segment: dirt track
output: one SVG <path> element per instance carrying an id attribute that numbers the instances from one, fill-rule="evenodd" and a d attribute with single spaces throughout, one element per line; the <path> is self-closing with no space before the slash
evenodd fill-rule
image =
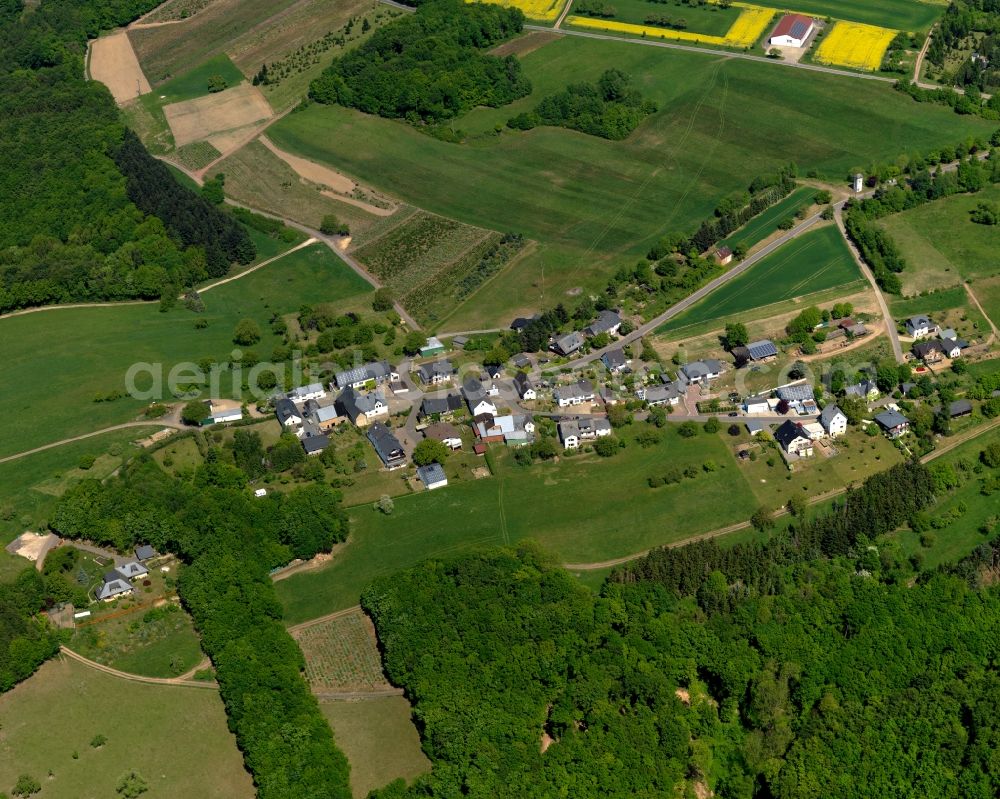
<path id="1" fill-rule="evenodd" d="M 151 88 L 140 66 L 126 32 L 122 31 L 94 40 L 91 45 L 90 62 L 90 74 L 92 78 L 105 84 L 111 92 L 119 106 L 150 91 Z"/>

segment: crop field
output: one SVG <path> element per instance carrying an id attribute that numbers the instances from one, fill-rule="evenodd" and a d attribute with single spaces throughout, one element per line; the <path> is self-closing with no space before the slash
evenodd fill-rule
<path id="1" fill-rule="evenodd" d="M 186 19 L 196 14 L 212 4 L 213 0 L 169 0 L 144 17 L 143 21 L 147 23 L 173 21 Z"/>
<path id="2" fill-rule="evenodd" d="M 454 554 L 484 546 L 506 545 L 523 538 L 535 538 L 569 562 L 602 560 L 673 541 L 748 518 L 756 505 L 748 485 L 737 477 L 737 467 L 721 437 L 702 433 L 686 440 L 671 426 L 658 444 L 644 449 L 632 440 L 621 453 L 606 461 L 591 453 L 559 458 L 559 462 L 518 468 L 506 451 L 496 450 L 499 473 L 492 478 L 458 483 L 446 488 L 397 498 L 392 516 L 384 516 L 367 504 L 350 509 L 351 537 L 342 551 L 324 568 L 297 574 L 274 584 L 291 624 L 355 605 L 362 590 L 376 576 L 391 573 L 432 556 Z M 683 483 L 650 490 L 647 478 L 663 472 L 667 464 L 683 469 L 692 465 L 699 473 Z M 607 514 L 594 512 L 595 496 L 616 497 L 612 524 Z M 707 459 L 718 467 L 714 472 L 701 471 Z M 695 505 L 690 502 L 692 490 L 700 499 Z"/>
<path id="3" fill-rule="evenodd" d="M 795 160 L 801 171 L 817 170 L 819 177 L 838 181 L 854 165 L 991 132 L 996 124 L 955 114 L 948 108 L 916 104 L 890 89 L 864 81 L 746 62 L 727 61 L 621 42 L 581 40 L 565 36 L 528 53 L 522 63 L 535 88 L 530 96 L 501 109 L 478 108 L 455 123 L 470 135 L 467 145 L 442 142 L 401 123 L 342 108 L 314 104 L 273 124 L 267 135 L 281 149 L 331 166 L 365 184 L 431 212 L 480 227 L 517 232 L 540 243 L 535 251 L 491 284 L 487 303 L 478 294 L 466 318 L 478 314 L 478 327 L 510 322 L 512 312 L 566 300 L 566 291 L 576 288 L 598 292 L 617 266 L 633 264 L 661 234 L 674 230 L 691 231 L 712 212 L 719 197 L 746 187 L 754 177 Z M 630 74 L 637 87 L 661 106 L 625 142 L 614 142 L 558 128 L 495 134 L 495 128 L 571 82 L 594 79 L 612 65 Z"/>
<path id="4" fill-rule="evenodd" d="M 697 31 L 673 29 L 644 24 L 635 24 L 621 21 L 577 16 L 569 16 L 566 21 L 575 27 L 624 33 L 649 38 L 667 39 L 698 44 L 706 44 L 723 47 L 742 48 L 752 47 L 764 34 L 775 14 L 774 9 L 750 6 L 742 6 L 741 13 L 724 35 L 713 35 Z"/>
<path id="5" fill-rule="evenodd" d="M 706 35 L 723 36 L 728 32 L 741 13 L 741 9 L 734 6 L 724 8 L 717 4 L 694 5 L 678 2 L 653 4 L 647 0 L 616 0 L 611 6 L 615 9 L 614 19 L 628 23 L 645 24 L 646 17 L 652 14 L 660 15 L 675 19 L 683 19 L 686 24 L 686 30 L 695 31 Z"/>
<path id="6" fill-rule="evenodd" d="M 796 0 L 787 4 L 781 0 L 759 0 L 760 5 L 821 17 L 828 17 L 909 31 L 924 31 L 945 12 L 946 3 L 921 0 L 879 0 L 875 2 L 868 0 Z"/>
<path id="7" fill-rule="evenodd" d="M 348 758 L 351 768 L 350 780 L 354 799 L 364 799 L 372 789 L 383 787 L 398 778 L 408 782 L 431 770 L 431 764 L 421 749 L 419 736 L 411 718 L 411 708 L 405 697 L 391 696 L 357 701 L 320 701 L 320 708 L 330 724 L 338 746 Z"/>
<path id="8" fill-rule="evenodd" d="M 738 244 L 742 244 L 748 249 L 759 243 L 778 230 L 778 225 L 781 221 L 792 217 L 802 208 L 807 208 L 813 204 L 813 199 L 817 192 L 814 188 L 804 186 L 796 189 L 786 197 L 751 220 L 745 225 L 720 243 L 732 247 Z"/>
<path id="9" fill-rule="evenodd" d="M 864 70 L 877 70 L 880 66 L 886 50 L 898 31 L 891 29 L 851 22 L 838 21 L 821 42 L 815 54 L 815 60 L 822 63 Z"/>
<path id="10" fill-rule="evenodd" d="M 373 625 L 367 615 L 359 609 L 333 619 L 295 631 L 293 635 L 299 644 L 306 661 L 306 677 L 314 692 L 321 693 L 373 692 L 391 688 L 383 672 Z"/>
<path id="11" fill-rule="evenodd" d="M 205 356 L 228 362 L 233 347 L 232 334 L 238 320 L 248 317 L 256 320 L 264 333 L 256 351 L 266 355 L 281 341 L 267 327 L 273 313 L 295 313 L 306 298 L 315 303 L 354 300 L 362 304 L 370 295 L 371 287 L 324 247 L 319 244 L 296 252 L 245 277 L 203 294 L 206 311 L 197 316 L 180 307 L 169 313 L 160 313 L 156 304 L 53 310 L 0 319 L 0 358 L 7 370 L 0 394 L 7 411 L 5 434 L 0 442 L 0 457 L 132 419 L 148 402 L 125 397 L 108 402 L 94 402 L 94 396 L 124 391 L 127 368 L 138 362 L 164 365 L 164 374 L 179 361 L 197 361 Z M 47 368 L 41 371 L 37 366 L 40 351 L 45 355 Z M 205 329 L 195 329 L 196 317 L 209 322 Z M 49 420 L 43 426 L 36 423 L 39 417 Z"/>
<path id="12" fill-rule="evenodd" d="M 251 799 L 255 794 L 251 779 L 245 770 L 233 735 L 229 732 L 222 702 L 214 690 L 134 683 L 96 671 L 73 661 L 58 659 L 46 663 L 34 676 L 0 697 L 0 718 L 4 719 L 0 748 L 0 789 L 9 790 L 22 773 L 35 777 L 44 787 L 38 796 L 47 799 L 78 799 L 117 796 L 116 785 L 123 774 L 134 768 L 149 784 L 148 798 L 195 796 L 205 799 Z M 97 748 L 90 743 L 99 734 L 108 740 Z"/>
<path id="13" fill-rule="evenodd" d="M 862 279 L 853 258 L 836 227 L 830 225 L 811 231 L 787 243 L 711 294 L 688 310 L 666 323 L 662 330 L 673 331 L 712 319 L 728 319 L 744 311 L 835 287 L 841 287 L 845 293 L 851 290 L 850 284 Z"/>
<path id="14" fill-rule="evenodd" d="M 568 0 L 485 0 L 485 2 L 493 3 L 507 7 L 519 8 L 527 18 L 544 21 L 555 21 Z M 467 0 L 471 3 L 476 0 Z"/>

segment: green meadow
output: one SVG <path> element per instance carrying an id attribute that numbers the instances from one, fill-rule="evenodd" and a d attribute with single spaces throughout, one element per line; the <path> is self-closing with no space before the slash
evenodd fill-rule
<path id="1" fill-rule="evenodd" d="M 349 109 L 312 104 L 271 126 L 268 136 L 281 148 L 327 164 L 419 207 L 481 227 L 519 232 L 540 243 L 536 251 L 494 281 L 498 286 L 484 303 L 475 293 L 466 302 L 483 324 L 508 320 L 512 310 L 564 299 L 567 289 L 599 289 L 611 268 L 635 262 L 656 238 L 670 231 L 692 231 L 726 193 L 744 189 L 753 178 L 792 161 L 824 178 L 840 182 L 854 166 L 991 132 L 994 124 L 954 114 L 949 108 L 916 104 L 882 84 L 620 42 L 585 40 L 568 37 L 552 41 L 523 57 L 524 70 L 534 83 L 532 95 L 503 108 L 479 108 L 452 124 L 467 133 L 466 144 L 445 143 L 401 122 L 365 115 Z M 637 87 L 661 108 L 624 141 L 614 142 L 563 129 L 543 127 L 524 133 L 503 128 L 507 119 L 574 81 L 594 80 L 609 66 L 628 71 Z"/>
<path id="2" fill-rule="evenodd" d="M 665 324 L 663 330 L 672 331 L 716 319 L 728 319 L 746 311 L 832 288 L 843 287 L 846 294 L 851 291 L 850 285 L 861 277 L 856 264 L 836 226 L 828 225 L 808 232 L 784 245 L 686 311 Z"/>
<path id="3" fill-rule="evenodd" d="M 199 65 L 156 87 L 152 93 L 160 106 L 198 98 L 209 94 L 208 81 L 212 76 L 220 76 L 225 80 L 228 87 L 236 86 L 243 81 L 243 74 L 224 53 L 212 57 Z"/>
<path id="4" fill-rule="evenodd" d="M 757 5 L 774 8 L 780 11 L 788 10 L 821 17 L 830 17 L 908 31 L 924 31 L 944 13 L 946 3 L 928 2 L 921 0 L 879 0 L 875 2 L 868 0 L 799 0 L 786 4 L 778 0 L 754 0 Z"/>
<path id="5" fill-rule="evenodd" d="M 135 363 L 162 364 L 164 376 L 178 362 L 213 358 L 220 362 L 231 360 L 233 328 L 242 317 L 255 319 L 264 337 L 253 349 L 264 359 L 281 340 L 270 332 L 268 323 L 273 314 L 295 313 L 304 302 L 362 301 L 372 288 L 337 258 L 325 245 L 316 244 L 291 254 L 237 280 L 202 294 L 206 311 L 197 315 L 181 307 L 162 314 L 157 304 L 51 310 L 0 319 L 0 360 L 6 367 L 0 398 L 7 409 L 6 433 L 0 442 L 0 457 L 133 419 L 148 402 L 126 397 L 98 403 L 95 399 L 126 390 L 125 373 Z M 198 319 L 208 323 L 201 330 L 194 325 Z"/>
<path id="6" fill-rule="evenodd" d="M 777 231 L 780 221 L 793 217 L 801 208 L 809 208 L 813 203 L 817 190 L 807 185 L 796 189 L 786 197 L 751 220 L 719 244 L 732 247 L 739 243 L 749 249 Z"/>

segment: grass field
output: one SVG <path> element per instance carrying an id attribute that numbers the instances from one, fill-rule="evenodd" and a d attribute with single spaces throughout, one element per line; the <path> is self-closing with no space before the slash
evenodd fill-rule
<path id="1" fill-rule="evenodd" d="M 735 318 L 741 312 L 830 288 L 843 287 L 846 292 L 849 285 L 860 279 L 858 268 L 836 226 L 829 225 L 808 232 L 781 247 L 683 313 L 666 323 L 662 329 L 666 331 L 674 331 L 711 320 Z"/>
<path id="2" fill-rule="evenodd" d="M 267 322 L 273 313 L 283 314 L 297 311 L 304 301 L 319 303 L 351 299 L 363 303 L 372 288 L 334 256 L 324 244 L 302 249 L 249 275 L 203 294 L 206 312 L 197 316 L 181 308 L 163 315 L 156 304 L 146 305 L 46 311 L 0 319 L 0 359 L 7 368 L 0 395 L 8 413 L 0 456 L 129 420 L 147 403 L 127 397 L 111 402 L 93 403 L 94 395 L 124 390 L 126 370 L 136 362 L 163 363 L 166 369 L 178 362 L 209 357 L 229 361 L 234 326 L 241 318 L 255 318 L 263 332 L 263 340 L 254 348 L 265 358 L 281 340 L 270 332 Z M 205 329 L 195 329 L 196 317 L 209 322 Z M 38 368 L 40 356 L 45 359 L 45 369 Z"/>
<path id="3" fill-rule="evenodd" d="M 750 517 L 755 505 L 749 487 L 737 477 L 737 467 L 720 436 L 704 434 L 685 440 L 670 428 L 661 444 L 644 449 L 632 441 L 626 450 L 607 461 L 589 453 L 527 468 L 515 466 L 507 452 L 498 451 L 499 476 L 452 485 L 445 489 L 397 498 L 392 516 L 386 516 L 365 505 L 350 510 L 352 538 L 327 568 L 297 574 L 275 584 L 290 623 L 306 620 L 356 603 L 361 591 L 374 577 L 404 568 L 429 557 L 534 538 L 569 562 L 599 561 L 683 538 Z M 698 468 L 699 476 L 680 484 L 650 490 L 647 477 L 663 472 L 670 465 Z M 700 471 L 705 460 L 714 460 L 719 469 L 710 473 Z"/>
<path id="4" fill-rule="evenodd" d="M 614 19 L 635 24 L 644 24 L 647 16 L 651 14 L 663 15 L 674 19 L 681 18 L 687 22 L 687 30 L 718 36 L 722 36 L 727 33 L 742 11 L 735 7 L 723 8 L 716 4 L 709 4 L 698 6 L 675 3 L 653 3 L 648 0 L 615 0 L 612 4 L 616 12 Z"/>
<path id="5" fill-rule="evenodd" d="M 213 56 L 199 65 L 156 87 L 153 93 L 162 106 L 193 99 L 209 94 L 208 82 L 211 77 L 217 75 L 224 78 L 228 86 L 235 86 L 243 80 L 243 75 L 225 53 Z"/>
<path id="6" fill-rule="evenodd" d="M 431 764 L 421 749 L 419 737 L 411 719 L 411 708 L 406 698 L 396 696 L 354 701 L 322 701 L 320 707 L 330 724 L 338 744 L 348 758 L 351 768 L 350 780 L 354 799 L 364 799 L 371 790 L 384 786 L 396 779 L 410 780 L 430 770 Z"/>
<path id="7" fill-rule="evenodd" d="M 720 243 L 732 247 L 738 244 L 743 244 L 747 250 L 777 231 L 779 222 L 792 217 L 802 208 L 807 208 L 811 206 L 817 190 L 811 187 L 804 186 L 796 189 L 786 197 L 760 214 Z"/>
<path id="8" fill-rule="evenodd" d="M 206 799 L 251 799 L 255 793 L 232 734 L 228 731 L 222 702 L 213 690 L 139 684 L 106 675 L 72 661 L 56 660 L 43 665 L 36 675 L 0 697 L 0 718 L 4 719 L 0 744 L 0 790 L 9 790 L 21 774 L 29 774 L 44 785 L 38 796 L 47 799 L 76 799 L 117 796 L 115 788 L 123 773 L 135 768 L 150 785 L 146 798 L 197 796 Z M 94 749 L 89 743 L 99 733 L 107 738 L 105 745 Z"/>
<path id="9" fill-rule="evenodd" d="M 921 0 L 881 0 L 874 2 L 867 0 L 798 0 L 788 3 L 776 0 L 754 0 L 759 5 L 824 17 L 847 20 L 909 31 L 924 31 L 944 13 L 946 3 L 928 2 Z"/>
<path id="10" fill-rule="evenodd" d="M 856 80 L 776 68 L 768 64 L 722 61 L 704 56 L 614 42 L 579 40 L 566 37 L 535 49 L 522 60 L 534 87 L 532 95 L 502 109 L 477 109 L 454 124 L 471 136 L 467 145 L 444 143 L 401 123 L 337 107 L 312 106 L 282 119 L 269 129 L 269 136 L 280 148 L 335 167 L 360 181 L 432 212 L 478 226 L 521 233 L 539 242 L 538 250 L 504 275 L 487 303 L 470 297 L 483 325 L 508 321 L 512 311 L 543 302 L 555 305 L 571 287 L 599 290 L 611 269 L 631 264 L 664 232 L 689 231 L 712 212 L 720 196 L 746 186 L 753 177 L 795 159 L 802 171 L 816 169 L 821 176 L 840 181 L 851 166 L 993 130 L 994 124 L 957 115 L 947 109 L 915 104 L 890 89 Z M 624 70 L 661 107 L 624 142 L 612 142 L 571 131 L 542 127 L 526 133 L 494 133 L 494 128 L 573 81 L 596 79 L 610 65 Z"/>

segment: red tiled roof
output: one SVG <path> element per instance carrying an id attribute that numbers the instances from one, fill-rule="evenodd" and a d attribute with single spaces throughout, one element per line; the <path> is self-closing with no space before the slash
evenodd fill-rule
<path id="1" fill-rule="evenodd" d="M 773 38 L 786 35 L 790 35 L 794 38 L 803 38 L 806 32 L 813 23 L 813 19 L 807 16 L 796 14 L 784 15 L 772 32 L 769 38 Z"/>

